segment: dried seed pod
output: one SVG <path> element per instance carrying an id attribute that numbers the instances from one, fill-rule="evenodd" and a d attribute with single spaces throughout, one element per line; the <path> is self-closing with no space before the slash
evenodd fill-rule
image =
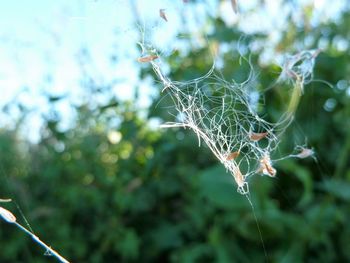
<path id="1" fill-rule="evenodd" d="M 159 16 L 164 20 L 167 22 L 168 22 L 168 20 L 165 13 L 165 9 L 160 9 L 159 12 Z"/>
<path id="2" fill-rule="evenodd" d="M 258 133 L 250 132 L 249 136 L 250 140 L 254 141 L 258 141 L 264 138 L 268 135 L 268 132 Z"/>
<path id="3" fill-rule="evenodd" d="M 231 0 L 231 4 L 233 9 L 236 14 L 238 13 L 237 2 L 236 0 Z"/>
<path id="4" fill-rule="evenodd" d="M 158 58 L 158 56 L 156 55 L 148 55 L 150 56 L 146 56 L 138 58 L 137 61 L 141 63 L 144 63 L 152 61 Z"/>
<path id="5" fill-rule="evenodd" d="M 246 183 L 244 179 L 244 177 L 239 168 L 237 166 L 236 169 L 234 169 L 233 175 L 236 182 L 239 188 L 245 187 L 244 186 Z"/>
<path id="6" fill-rule="evenodd" d="M 276 169 L 272 167 L 271 160 L 269 154 L 265 154 L 260 161 L 260 166 L 258 170 L 259 173 L 262 173 L 271 177 L 275 177 L 276 173 Z"/>
<path id="7" fill-rule="evenodd" d="M 236 152 L 233 152 L 229 154 L 228 155 L 226 158 L 227 162 L 228 161 L 232 160 L 238 157 L 240 153 L 239 151 L 234 151 Z"/>
<path id="8" fill-rule="evenodd" d="M 16 217 L 9 211 L 8 210 L 1 207 L 0 208 L 0 215 L 3 219 L 9 223 L 15 223 L 16 221 Z"/>
<path id="9" fill-rule="evenodd" d="M 304 159 L 302 158 L 306 158 L 314 155 L 314 151 L 311 149 L 306 148 L 302 148 L 301 152 L 300 153 L 295 155 L 296 157 Z"/>

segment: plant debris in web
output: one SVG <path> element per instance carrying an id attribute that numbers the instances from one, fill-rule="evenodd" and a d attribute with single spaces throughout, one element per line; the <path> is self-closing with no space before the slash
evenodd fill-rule
<path id="1" fill-rule="evenodd" d="M 149 60 L 158 78 L 164 86 L 163 91 L 171 98 L 178 117 L 177 121 L 164 123 L 161 127 L 166 128 L 180 127 L 191 130 L 197 135 L 199 147 L 203 141 L 215 156 L 232 175 L 237 185 L 240 193 L 245 194 L 249 193 L 248 178 L 255 174 L 267 175 L 275 178 L 277 171 L 273 166 L 275 161 L 271 159 L 272 154 L 277 149 L 281 136 L 292 121 L 305 85 L 311 81 L 315 59 L 320 50 L 301 51 L 294 55 L 287 55 L 284 62 L 281 66 L 281 73 L 275 84 L 283 82 L 291 86 L 291 95 L 285 112 L 276 123 L 269 122 L 259 115 L 250 99 L 251 91 L 250 79 L 255 74 L 251 73 L 244 83 L 229 82 L 216 72 L 215 65 L 203 76 L 189 81 L 172 80 L 163 73 L 160 62 Z M 308 148 L 300 148 L 298 153 L 289 155 L 278 160 L 290 157 L 305 158 L 314 154 Z M 141 44 L 143 53 L 147 53 L 145 47 Z M 248 60 L 252 71 L 253 67 Z"/>

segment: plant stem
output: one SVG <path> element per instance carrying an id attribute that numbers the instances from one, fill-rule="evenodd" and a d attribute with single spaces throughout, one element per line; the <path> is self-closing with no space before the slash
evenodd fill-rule
<path id="1" fill-rule="evenodd" d="M 34 234 L 20 224 L 16 222 L 13 222 L 14 224 L 24 232 L 31 236 L 33 240 L 46 249 L 47 252 L 49 252 L 49 254 L 54 256 L 55 257 L 61 262 L 65 263 L 69 263 L 69 261 L 64 258 L 57 252 L 53 249 L 47 245 L 42 241 Z"/>

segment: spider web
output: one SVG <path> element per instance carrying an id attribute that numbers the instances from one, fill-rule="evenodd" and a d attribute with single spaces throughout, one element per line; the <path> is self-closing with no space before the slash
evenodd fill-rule
<path id="1" fill-rule="evenodd" d="M 177 121 L 166 123 L 160 126 L 164 128 L 181 127 L 191 129 L 198 137 L 199 146 L 204 142 L 215 156 L 232 175 L 238 187 L 238 192 L 245 194 L 249 193 L 247 178 L 257 173 L 274 177 L 276 172 L 270 157 L 276 150 L 283 134 L 292 121 L 305 85 L 311 81 L 315 59 L 319 51 L 313 50 L 309 51 L 303 51 L 295 55 L 287 55 L 284 62 L 281 66 L 281 74 L 272 86 L 277 86 L 283 82 L 291 87 L 290 101 L 285 112 L 276 123 L 269 122 L 260 116 L 251 102 L 251 85 L 250 81 L 253 75 L 252 69 L 247 81 L 242 83 L 228 82 L 215 70 L 215 63 L 205 76 L 188 81 L 171 80 L 163 74 L 160 63 L 155 60 L 150 61 L 155 72 L 164 87 L 162 91 L 170 96 L 177 114 Z M 291 154 L 278 160 L 290 157 L 305 158 L 305 154 Z M 153 48 L 149 53 L 142 43 L 143 54 L 157 53 Z"/>

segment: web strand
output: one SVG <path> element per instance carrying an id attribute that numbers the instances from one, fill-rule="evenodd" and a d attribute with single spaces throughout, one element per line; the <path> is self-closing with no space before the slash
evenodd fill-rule
<path id="1" fill-rule="evenodd" d="M 285 83 L 291 86 L 291 97 L 287 108 L 285 112 L 276 123 L 271 123 L 263 119 L 254 108 L 257 108 L 252 99 L 252 85 L 251 80 L 255 78 L 252 67 L 247 80 L 241 83 L 231 82 L 226 81 L 221 75 L 216 73 L 215 64 L 204 76 L 188 81 L 173 81 L 164 75 L 158 62 L 150 61 L 154 71 L 163 85 L 162 91 L 172 98 L 176 115 L 176 121 L 164 123 L 163 128 L 180 127 L 189 128 L 197 135 L 199 147 L 204 142 L 216 157 L 232 175 L 238 187 L 238 191 L 246 195 L 249 191 L 247 180 L 248 177 L 258 173 L 273 177 L 277 174 L 270 156 L 278 147 L 281 137 L 293 120 L 300 98 L 304 91 L 304 85 L 311 81 L 315 58 L 319 51 L 304 51 L 292 56 L 287 56 L 276 84 Z M 147 53 L 147 49 L 141 43 L 143 53 Z M 288 155 L 292 157 L 299 157 L 296 155 Z"/>

